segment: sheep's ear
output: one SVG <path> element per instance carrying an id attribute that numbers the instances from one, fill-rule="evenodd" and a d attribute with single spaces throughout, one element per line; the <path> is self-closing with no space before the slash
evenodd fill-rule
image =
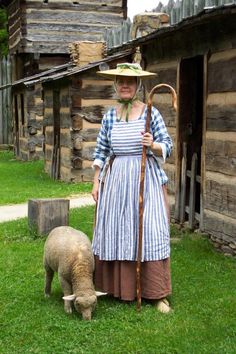
<path id="1" fill-rule="evenodd" d="M 97 291 L 95 292 L 97 297 L 107 295 L 107 293 L 99 292 L 101 291 Z"/>
<path id="2" fill-rule="evenodd" d="M 75 294 L 70 295 L 64 296 L 63 295 L 63 300 L 67 300 L 71 301 L 75 300 L 76 297 Z"/>

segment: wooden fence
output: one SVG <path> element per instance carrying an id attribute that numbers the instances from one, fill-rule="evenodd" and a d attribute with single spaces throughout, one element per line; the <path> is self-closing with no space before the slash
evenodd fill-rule
<path id="1" fill-rule="evenodd" d="M 160 1 L 156 8 L 151 11 L 154 12 L 167 13 L 170 18 L 170 25 L 176 24 L 184 19 L 195 15 L 199 13 L 205 9 L 214 7 L 218 7 L 226 5 L 236 4 L 236 0 L 169 0 L 168 5 L 163 5 Z M 109 29 L 105 35 L 105 39 L 107 43 L 107 47 L 110 48 L 120 45 L 131 40 L 131 30 L 132 24 L 129 18 L 125 21 L 123 21 L 122 25 L 116 28 Z"/>
<path id="2" fill-rule="evenodd" d="M 0 91 L 0 144 L 12 144 L 12 138 L 13 140 L 12 131 L 12 107 L 11 90 L 10 86 L 6 88 L 1 90 Z M 0 60 L 0 87 L 11 83 L 11 65 L 9 57 L 5 57 Z"/>

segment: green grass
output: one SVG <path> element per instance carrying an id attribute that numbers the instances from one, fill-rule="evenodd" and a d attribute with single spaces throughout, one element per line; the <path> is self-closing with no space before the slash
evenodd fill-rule
<path id="1" fill-rule="evenodd" d="M 175 238 L 181 237 L 181 241 L 172 245 L 172 270 L 173 294 L 170 299 L 174 310 L 170 315 L 159 314 L 149 302 L 143 302 L 142 312 L 137 314 L 134 301 L 129 304 L 107 297 L 99 298 L 98 305 L 91 322 L 82 321 L 80 316 L 75 312 L 71 315 L 66 315 L 63 310 L 62 293 L 56 277 L 54 280 L 52 297 L 46 300 L 43 295 L 44 281 L 44 272 L 42 264 L 43 246 L 46 238 L 37 238 L 29 233 L 26 219 L 0 224 L 0 277 L 1 281 L 0 294 L 0 353 L 37 353 L 44 354 L 55 353 L 59 354 L 70 353 L 100 353 L 187 354 L 235 354 L 236 330 L 236 320 L 235 316 L 236 300 L 236 284 L 235 280 L 236 264 L 234 259 L 225 257 L 215 252 L 206 238 L 196 234 L 182 233 L 172 227 L 172 233 Z M 87 207 L 72 210 L 70 216 L 70 225 L 85 232 L 92 237 L 94 207 Z"/>
<path id="2" fill-rule="evenodd" d="M 75 195 L 83 193 L 90 193 L 91 189 L 91 183 L 67 183 L 52 180 L 43 170 L 43 161 L 41 160 L 26 162 L 20 161 L 15 159 L 13 153 L 8 151 L 1 151 L 0 154 L 0 205 L 22 203 L 32 198 L 50 198 L 65 197 L 71 195 Z"/>

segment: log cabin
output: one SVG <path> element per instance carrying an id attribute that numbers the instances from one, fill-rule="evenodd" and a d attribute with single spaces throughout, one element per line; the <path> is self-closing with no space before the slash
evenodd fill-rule
<path id="1" fill-rule="evenodd" d="M 6 7 L 8 15 L 9 45 L 9 52 L 11 57 L 12 77 L 12 82 L 18 81 L 22 79 L 42 72 L 56 66 L 62 66 L 66 64 L 70 61 L 69 49 L 69 43 L 76 41 L 102 41 L 107 30 L 119 25 L 127 18 L 127 0 L 82 0 L 78 1 L 68 0 L 1 0 L 1 4 Z M 14 131 L 14 144 L 16 156 L 20 159 L 27 160 L 43 158 L 43 110 L 42 91 L 40 86 L 31 87 L 27 92 L 21 90 L 19 85 L 15 85 L 16 91 L 12 92 L 13 96 L 13 120 L 12 124 Z"/>
<path id="2" fill-rule="evenodd" d="M 229 5 L 216 8 L 207 8 L 197 15 L 185 19 L 176 25 L 158 30 L 124 45 L 110 50 L 110 54 L 135 46 L 139 46 L 142 58 L 143 67 L 147 70 L 157 73 L 157 77 L 148 82 L 146 96 L 154 85 L 165 82 L 171 85 L 176 89 L 178 96 L 178 110 L 176 114 L 171 107 L 171 97 L 167 91 L 162 90 L 155 96 L 153 101 L 163 116 L 168 130 L 174 141 L 174 148 L 171 158 L 167 160 L 164 168 L 169 178 L 168 188 L 171 207 L 172 220 L 186 225 L 192 229 L 200 228 L 201 231 L 211 235 L 211 239 L 215 246 L 220 249 L 226 254 L 236 254 L 236 5 Z"/>
<path id="3" fill-rule="evenodd" d="M 134 49 L 132 48 L 81 67 L 71 65 L 63 70 L 48 71 L 43 74 L 34 76 L 26 79 L 18 84 L 30 88 L 42 85 L 43 90 L 44 112 L 43 120 L 44 142 L 44 153 L 45 171 L 54 179 L 59 179 L 68 182 L 91 181 L 93 177 L 92 163 L 93 157 L 93 153 L 96 143 L 96 138 L 98 134 L 102 117 L 106 110 L 116 102 L 115 93 L 112 81 L 101 78 L 96 73 L 99 69 L 99 65 L 109 65 L 110 68 L 115 68 L 118 62 L 132 61 Z"/>

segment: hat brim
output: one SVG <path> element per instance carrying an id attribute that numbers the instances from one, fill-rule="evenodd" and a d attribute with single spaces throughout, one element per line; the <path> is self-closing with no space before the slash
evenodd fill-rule
<path id="1" fill-rule="evenodd" d="M 113 79 L 117 76 L 118 76 L 139 77 L 144 79 L 147 78 L 153 77 L 157 75 L 156 73 L 152 73 L 147 71 L 136 69 L 138 70 L 127 69 L 129 68 L 122 69 L 116 68 L 118 69 L 114 69 L 102 71 L 98 71 L 97 74 L 106 78 Z"/>

